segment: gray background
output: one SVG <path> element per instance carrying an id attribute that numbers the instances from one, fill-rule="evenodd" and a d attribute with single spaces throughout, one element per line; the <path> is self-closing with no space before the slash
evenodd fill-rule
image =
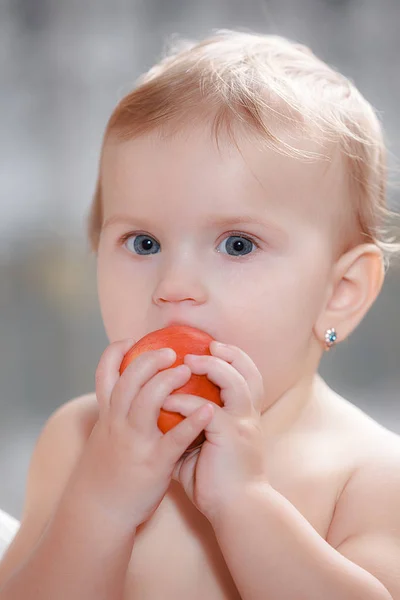
<path id="1" fill-rule="evenodd" d="M 94 374 L 99 359 L 107 344 L 96 297 L 95 264 L 85 238 L 85 217 L 93 194 L 102 134 L 107 120 L 117 101 L 129 90 L 136 77 L 158 59 L 169 34 L 202 37 L 216 28 L 238 28 L 285 35 L 311 46 L 317 54 L 352 78 L 382 115 L 392 155 L 400 157 L 399 115 L 400 83 L 398 64 L 400 49 L 400 3 L 396 0 L 205 0 L 125 0 L 68 1 L 44 0 L 0 0 L 0 335 L 0 507 L 20 518 L 29 459 L 37 436 L 50 413 L 72 397 L 94 390 Z M 320 371 L 331 386 L 388 428 L 400 434 L 399 384 L 400 321 L 399 317 L 400 269 L 390 271 L 380 298 L 350 339 L 325 356 Z M 390 190 L 390 205 L 398 203 L 398 191 Z"/>

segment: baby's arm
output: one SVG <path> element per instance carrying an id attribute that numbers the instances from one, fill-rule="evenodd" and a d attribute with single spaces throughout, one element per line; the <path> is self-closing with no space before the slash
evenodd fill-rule
<path id="1" fill-rule="evenodd" d="M 69 501 L 60 502 L 69 477 L 77 465 L 96 418 L 97 407 L 93 398 L 83 397 L 70 402 L 58 409 L 47 422 L 37 443 L 32 457 L 28 475 L 25 504 L 20 528 L 0 564 L 0 600 L 27 598 L 95 598 L 95 587 L 106 583 L 108 588 L 119 588 L 124 581 L 124 574 L 133 544 L 132 531 L 128 532 L 122 523 L 119 532 L 96 508 L 90 498 L 69 497 Z M 107 561 L 107 573 L 102 572 Z M 71 586 L 79 590 L 75 595 Z M 116 574 L 111 577 L 111 570 Z M 67 594 L 68 587 L 71 593 Z"/>
<path id="2" fill-rule="evenodd" d="M 117 342 L 108 346 L 101 359 L 96 374 L 96 396 L 100 409 L 96 412 L 96 401 L 87 410 L 85 420 L 79 413 L 78 402 L 70 403 L 55 413 L 46 425 L 34 451 L 29 474 L 26 504 L 20 529 L 0 566 L 0 600 L 56 598 L 60 600 L 117 600 L 123 597 L 126 573 L 137 527 L 152 516 L 168 489 L 176 462 L 210 420 L 198 410 L 163 436 L 157 426 L 159 412 L 167 396 L 186 382 L 192 376 L 189 367 L 167 368 L 176 361 L 176 352 L 150 351 L 138 356 L 119 377 L 119 366 L 131 343 Z"/>
<path id="3" fill-rule="evenodd" d="M 374 444 L 371 437 L 368 455 L 351 475 L 337 502 L 327 538 L 329 542 L 319 535 L 293 504 L 267 483 L 244 491 L 234 501 L 228 500 L 212 524 L 220 547 L 242 600 L 272 598 L 276 600 L 298 598 L 333 600 L 400 600 L 400 439 L 394 435 L 380 437 Z"/>

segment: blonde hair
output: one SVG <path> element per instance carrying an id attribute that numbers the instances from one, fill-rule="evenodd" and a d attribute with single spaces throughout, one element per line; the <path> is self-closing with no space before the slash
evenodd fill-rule
<path id="1" fill-rule="evenodd" d="M 138 79 L 136 87 L 119 102 L 109 119 L 103 138 L 101 158 L 107 139 L 128 140 L 156 129 L 172 134 L 195 119 L 208 118 L 217 142 L 221 127 L 233 137 L 233 127 L 242 126 L 255 134 L 267 145 L 284 154 L 308 161 L 324 156 L 308 152 L 288 143 L 278 131 L 311 137 L 321 144 L 334 143 L 345 159 L 355 214 L 358 222 L 359 236 L 363 241 L 375 243 L 382 251 L 386 268 L 390 257 L 400 251 L 400 245 L 388 237 L 384 221 L 394 214 L 387 207 L 387 174 L 386 151 L 381 124 L 375 111 L 350 80 L 319 59 L 305 46 L 294 43 L 283 37 L 219 29 L 215 34 L 200 42 L 182 40 L 169 48 L 161 61 Z M 101 171 L 100 167 L 96 189 L 88 217 L 88 234 L 92 251 L 97 251 L 102 224 Z"/>

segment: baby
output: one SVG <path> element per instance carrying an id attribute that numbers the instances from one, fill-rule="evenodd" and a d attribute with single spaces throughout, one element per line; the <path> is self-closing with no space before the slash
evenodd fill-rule
<path id="1" fill-rule="evenodd" d="M 400 438 L 330 389 L 317 372 L 323 353 L 346 339 L 361 322 L 380 292 L 389 258 L 400 250 L 386 234 L 386 164 L 382 130 L 374 111 L 352 83 L 303 47 L 280 37 L 223 30 L 202 42 L 178 47 L 140 79 L 135 89 L 121 100 L 111 116 L 104 135 L 97 188 L 89 217 L 89 239 L 97 257 L 99 302 L 109 343 L 97 367 L 94 393 L 73 399 L 53 413 L 42 431 L 32 456 L 21 526 L 0 566 L 0 599 L 59 600 L 400 600 Z M 172 349 L 152 350 L 138 356 L 120 377 L 119 366 L 128 349 L 145 334 L 173 324 L 190 325 L 211 334 L 210 356 L 186 356 L 184 365 L 172 369 L 176 356 Z M 192 373 L 205 375 L 221 388 L 222 408 L 194 395 L 171 394 L 189 380 Z M 165 435 L 157 428 L 160 408 L 181 413 L 186 418 Z M 185 451 L 203 429 L 207 439 L 199 449 Z"/>

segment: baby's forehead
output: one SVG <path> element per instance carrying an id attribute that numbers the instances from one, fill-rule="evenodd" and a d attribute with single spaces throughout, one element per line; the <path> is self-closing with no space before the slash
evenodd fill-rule
<path id="1" fill-rule="evenodd" d="M 310 210 L 316 215 L 320 211 L 340 209 L 340 201 L 347 187 L 347 175 L 345 161 L 338 148 L 330 144 L 300 136 L 287 142 L 288 146 L 269 147 L 251 140 L 245 141 L 241 144 L 243 158 L 249 170 L 262 188 L 270 201 L 278 205 L 283 205 L 290 210 L 300 211 L 308 214 Z M 285 139 L 279 141 L 285 143 Z"/>
<path id="2" fill-rule="evenodd" d="M 190 127 L 176 135 L 162 135 L 155 130 L 128 141 L 112 141 L 106 144 L 102 169 L 103 185 L 106 193 L 120 184 L 126 190 L 130 188 L 140 189 L 148 196 L 159 194 L 161 188 L 163 192 L 180 193 L 183 186 L 187 186 L 182 193 L 198 198 L 227 196 L 242 198 L 243 203 L 269 207 L 284 217 L 296 212 L 307 218 L 327 218 L 339 211 L 343 212 L 343 200 L 345 196 L 346 172 L 344 161 L 336 147 L 299 136 L 282 140 L 283 144 L 291 145 L 295 152 L 285 153 L 285 146 L 278 148 L 270 147 L 252 135 L 235 135 L 234 139 L 220 136 L 217 144 L 207 130 Z"/>

